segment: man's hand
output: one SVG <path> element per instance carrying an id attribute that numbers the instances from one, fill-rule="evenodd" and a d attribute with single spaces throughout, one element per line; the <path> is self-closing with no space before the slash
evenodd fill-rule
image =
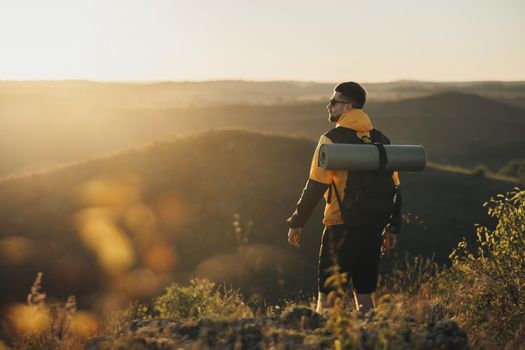
<path id="1" fill-rule="evenodd" d="M 385 253 L 387 250 L 392 249 L 395 247 L 397 235 L 391 232 L 386 228 L 383 234 L 383 239 L 381 249 L 381 253 Z"/>
<path id="2" fill-rule="evenodd" d="M 300 241 L 302 230 L 302 228 L 290 228 L 288 234 L 288 241 L 292 246 L 299 247 L 300 245 Z"/>

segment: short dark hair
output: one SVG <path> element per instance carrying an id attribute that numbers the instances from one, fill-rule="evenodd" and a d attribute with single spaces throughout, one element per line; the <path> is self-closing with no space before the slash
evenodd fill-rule
<path id="1" fill-rule="evenodd" d="M 344 82 L 337 85 L 334 90 L 340 93 L 351 102 L 353 107 L 361 109 L 364 105 L 366 101 L 366 92 L 362 86 L 355 82 Z"/>

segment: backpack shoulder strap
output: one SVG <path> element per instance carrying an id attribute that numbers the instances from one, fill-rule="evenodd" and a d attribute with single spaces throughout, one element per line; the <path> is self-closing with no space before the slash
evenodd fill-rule
<path id="1" fill-rule="evenodd" d="M 383 144 L 382 143 L 374 142 L 373 145 L 378 149 L 379 153 L 379 167 L 378 171 L 381 172 L 385 172 L 386 170 L 386 164 L 388 160 L 387 157 L 386 151 Z"/>
<path id="2" fill-rule="evenodd" d="M 349 128 L 341 127 L 336 127 L 325 133 L 324 135 L 330 139 L 333 143 L 337 143 L 352 144 L 356 143 L 358 144 L 363 142 L 357 135 L 355 130 Z"/>
<path id="3" fill-rule="evenodd" d="M 383 134 L 380 130 L 376 129 L 372 129 L 370 133 L 371 135 L 372 142 L 375 143 L 387 144 L 387 145 L 391 144 L 391 143 L 387 136 Z"/>
<path id="4" fill-rule="evenodd" d="M 379 160 L 380 162 L 378 171 L 382 172 L 386 172 L 385 166 L 388 161 L 386 152 L 384 146 L 390 144 L 390 140 L 380 131 L 376 129 L 372 129 L 370 133 L 373 145 L 376 146 L 379 152 Z"/>
<path id="5" fill-rule="evenodd" d="M 333 187 L 333 190 L 336 196 L 337 201 L 340 208 L 341 210 L 342 206 L 342 200 L 337 190 L 334 180 L 332 180 L 331 187 Z"/>

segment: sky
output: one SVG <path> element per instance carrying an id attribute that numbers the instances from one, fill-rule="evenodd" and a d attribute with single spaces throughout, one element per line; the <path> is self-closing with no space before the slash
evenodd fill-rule
<path id="1" fill-rule="evenodd" d="M 263 1 L 229 0 L 0 0 L 0 80 L 55 80 L 72 79 L 114 81 L 192 81 L 229 79 L 258 80 L 341 81 L 383 82 L 403 79 L 433 81 L 525 80 L 525 0 L 395 0 L 339 0 L 325 1 L 267 0 Z"/>

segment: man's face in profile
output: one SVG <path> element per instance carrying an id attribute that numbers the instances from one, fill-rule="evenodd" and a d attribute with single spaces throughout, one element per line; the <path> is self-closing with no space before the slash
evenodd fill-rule
<path id="1" fill-rule="evenodd" d="M 327 106 L 329 116 L 328 118 L 330 122 L 336 122 L 344 112 L 352 110 L 352 106 L 350 102 L 339 92 L 334 92 Z"/>

